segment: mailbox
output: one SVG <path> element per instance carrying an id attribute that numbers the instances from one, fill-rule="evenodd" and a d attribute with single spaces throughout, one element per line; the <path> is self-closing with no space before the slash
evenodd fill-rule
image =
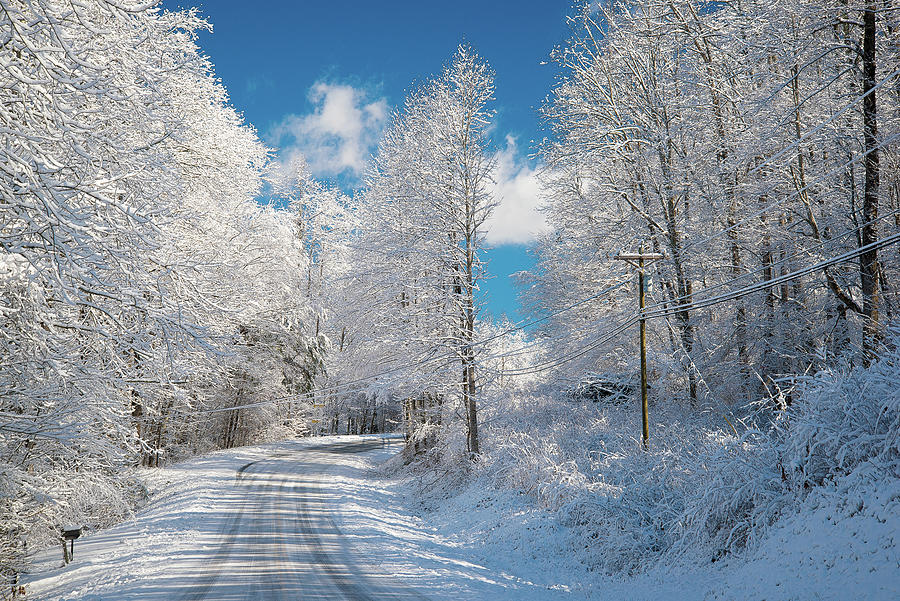
<path id="1" fill-rule="evenodd" d="M 63 555 L 64 563 L 67 564 L 74 558 L 74 541 L 81 536 L 83 528 L 76 526 L 66 526 L 62 528 L 63 542 Z M 67 553 L 66 544 L 67 540 L 70 544 L 70 548 Z"/>

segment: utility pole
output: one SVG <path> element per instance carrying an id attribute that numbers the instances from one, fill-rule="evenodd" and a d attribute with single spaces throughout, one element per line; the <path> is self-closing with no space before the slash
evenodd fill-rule
<path id="1" fill-rule="evenodd" d="M 637 253 L 620 253 L 614 258 L 627 262 L 638 270 L 638 289 L 639 311 L 641 383 L 642 433 L 643 446 L 646 451 L 649 447 L 649 430 L 647 384 L 646 335 L 646 320 L 644 312 L 645 306 L 645 263 L 665 258 L 662 253 L 644 253 L 642 244 Z"/>

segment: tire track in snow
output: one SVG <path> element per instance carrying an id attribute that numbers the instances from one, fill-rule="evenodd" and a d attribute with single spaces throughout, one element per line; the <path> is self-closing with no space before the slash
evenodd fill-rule
<path id="1" fill-rule="evenodd" d="M 209 591 L 219 578 L 223 569 L 223 564 L 232 551 L 245 510 L 245 506 L 243 504 L 240 509 L 232 515 L 230 519 L 225 524 L 221 532 L 224 539 L 209 562 L 214 568 L 207 570 L 197 583 L 193 584 L 181 597 L 181 601 L 200 601 L 206 598 Z M 246 464 L 237 470 L 235 485 L 239 485 L 243 482 L 246 470 L 259 461 L 255 461 Z"/>
<path id="2" fill-rule="evenodd" d="M 347 601 L 372 601 L 379 599 L 427 601 L 426 597 L 381 573 L 376 584 L 366 576 L 366 566 L 355 560 L 347 549 L 346 539 L 332 517 L 323 484 L 327 471 L 334 466 L 327 455 L 365 452 L 382 447 L 381 440 L 342 443 L 278 453 L 243 465 L 237 470 L 235 485 L 243 489 L 242 502 L 220 531 L 223 541 L 208 562 L 206 570 L 181 597 L 180 601 L 196 601 L 219 598 L 217 587 L 240 586 L 236 583 L 223 583 L 227 559 L 238 556 L 235 550 L 242 536 L 243 551 L 248 557 L 247 565 L 233 566 L 231 577 L 252 575 L 254 579 L 242 585 L 241 597 L 250 600 L 282 601 L 288 599 L 343 599 Z M 271 472 L 254 473 L 261 465 L 272 466 Z M 283 461 L 289 457 L 304 457 L 298 461 Z"/>
<path id="3" fill-rule="evenodd" d="M 393 578 L 377 585 L 366 578 L 364 567 L 354 560 L 346 550 L 345 539 L 328 509 L 323 489 L 323 480 L 326 475 L 326 469 L 313 474 L 306 494 L 301 495 L 298 510 L 298 519 L 300 526 L 306 534 L 319 566 L 343 594 L 346 601 L 372 601 L 376 599 L 387 599 L 413 601 L 428 601 L 427 597 L 408 587 Z M 314 450 L 339 454 L 364 452 L 382 447 L 382 442 L 366 442 L 343 443 L 341 444 Z M 309 498 L 318 498 L 320 506 L 314 515 L 310 511 Z M 321 533 L 332 537 L 334 552 L 329 552 L 329 547 L 322 538 Z"/>

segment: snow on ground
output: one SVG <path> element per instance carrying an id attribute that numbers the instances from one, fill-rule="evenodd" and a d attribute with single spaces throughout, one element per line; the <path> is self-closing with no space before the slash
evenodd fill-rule
<path id="1" fill-rule="evenodd" d="M 28 599 L 97 601 L 108 600 L 175 599 L 192 583 L 178 575 L 195 573 L 206 563 L 223 560 L 219 553 L 220 534 L 227 529 L 229 504 L 236 501 L 236 472 L 248 463 L 328 443 L 359 440 L 363 437 L 338 437 L 285 442 L 218 452 L 159 470 L 148 470 L 143 474 L 152 495 L 150 503 L 133 518 L 113 528 L 86 536 L 76 542 L 74 562 L 63 567 L 61 548 L 52 548 L 37 554 L 32 573 L 22 578 L 28 589 Z M 331 455 L 323 481 L 330 490 L 328 497 L 334 520 L 360 565 L 376 563 L 380 569 L 432 599 L 556 599 L 558 595 L 519 576 L 483 566 L 471 558 L 470 549 L 457 537 L 429 526 L 398 503 L 402 481 L 379 477 L 377 467 L 399 451 L 400 440 L 386 438 L 382 447 L 372 452 Z"/>
<path id="2" fill-rule="evenodd" d="M 497 549 L 493 557 L 483 557 L 477 534 L 478 510 L 461 509 L 457 520 L 432 519 L 444 516 L 428 514 L 416 515 L 415 504 L 408 496 L 407 482 L 400 478 L 384 477 L 378 466 L 397 452 L 395 448 L 372 454 L 346 456 L 340 471 L 336 471 L 329 480 L 341 491 L 340 510 L 336 515 L 337 524 L 360 553 L 378 556 L 383 564 L 393 566 L 394 573 L 403 574 L 408 584 L 432 599 L 548 600 L 584 598 L 566 594 L 565 586 L 558 590 L 554 580 L 533 581 L 532 566 L 518 556 L 515 549 Z M 496 514 L 497 507 L 483 507 L 480 509 Z M 561 556 L 555 555 L 557 565 Z"/>
<path id="3" fill-rule="evenodd" d="M 198 561 L 207 552 L 211 557 L 216 548 L 215 542 L 198 538 L 200 522 L 223 521 L 217 512 L 223 499 L 227 497 L 234 485 L 236 470 L 246 463 L 264 458 L 277 449 L 279 445 L 265 445 L 219 452 L 196 458 L 182 464 L 155 470 L 143 470 L 142 476 L 151 495 L 151 502 L 131 519 L 115 527 L 83 537 L 75 542 L 74 562 L 63 568 L 61 547 L 44 550 L 35 558 L 32 573 L 21 578 L 27 587 L 29 599 L 61 600 L 66 599 L 139 599 L 153 586 L 164 579 L 171 561 Z"/>
<path id="4" fill-rule="evenodd" d="M 782 518 L 761 544 L 742 561 L 735 561 L 722 567 L 720 581 L 709 588 L 708 599 L 826 600 L 843 601 L 849 599 L 882 600 L 886 601 L 900 599 L 900 483 L 895 481 L 879 486 L 860 487 L 847 497 L 833 485 L 822 487 L 805 500 L 798 513 Z"/>
<path id="5" fill-rule="evenodd" d="M 651 565 L 657 556 L 648 552 L 648 567 L 634 576 L 610 576 L 594 572 L 576 562 L 567 529 L 555 522 L 550 513 L 527 502 L 528 496 L 511 491 L 491 490 L 474 482 L 460 492 L 426 508 L 430 524 L 455 544 L 470 549 L 471 561 L 491 570 L 512 574 L 535 583 L 535 587 L 570 593 L 561 598 L 643 601 L 689 600 L 844 601 L 848 600 L 895 601 L 900 597 L 900 481 L 880 482 L 876 485 L 859 486 L 849 495 L 837 485 L 824 486 L 810 494 L 795 514 L 784 516 L 774 525 L 765 538 L 743 555 L 703 564 L 688 558 L 673 565 Z M 534 598 L 557 598 L 549 593 Z"/>
<path id="6" fill-rule="evenodd" d="M 900 531 L 900 486 L 860 488 L 847 495 L 843 489 L 824 487 L 808 497 L 797 514 L 783 517 L 747 555 L 696 566 L 687 561 L 673 567 L 653 567 L 633 577 L 611 577 L 591 571 L 574 560 L 567 529 L 523 494 L 480 487 L 476 481 L 426 508 L 410 493 L 417 489 L 407 477 L 387 477 L 379 466 L 397 452 L 400 441 L 387 439 L 382 447 L 370 452 L 335 455 L 325 476 L 333 518 L 351 551 L 362 563 L 378 564 L 380 569 L 431 599 L 540 600 L 624 599 L 643 600 L 765 599 L 769 601 L 869 599 L 879 601 L 900 599 Z M 172 575 L 175 564 L 201 564 L 215 560 L 219 544 L 209 533 L 225 529 L 223 506 L 235 492 L 235 473 L 247 463 L 336 440 L 325 438 L 255 446 L 219 452 L 144 474 L 153 496 L 149 505 L 129 521 L 76 542 L 74 563 L 62 568 L 61 549 L 50 549 L 37 555 L 34 572 L 26 578 L 29 599 L 98 601 L 178 597 L 179 582 Z M 440 489 L 440 474 L 424 484 Z M 340 437 L 341 442 L 361 437 Z"/>
<path id="7" fill-rule="evenodd" d="M 530 506 L 514 494 L 466 492 L 449 500 L 430 514 L 435 528 L 446 533 L 455 532 L 454 543 L 471 548 L 472 561 L 491 569 L 524 576 L 543 587 L 572 592 L 566 599 L 591 598 L 610 600 L 649 600 L 764 599 L 768 601 L 844 600 L 855 599 L 894 601 L 900 598 L 900 487 L 895 484 L 892 490 L 859 490 L 859 498 L 848 505 L 843 497 L 835 497 L 824 492 L 813 495 L 796 515 L 784 517 L 748 556 L 702 565 L 656 566 L 634 577 L 609 577 L 589 571 L 572 560 L 572 550 L 565 547 L 566 529 L 553 522 L 548 513 Z M 870 507 L 860 501 L 869 498 Z"/>

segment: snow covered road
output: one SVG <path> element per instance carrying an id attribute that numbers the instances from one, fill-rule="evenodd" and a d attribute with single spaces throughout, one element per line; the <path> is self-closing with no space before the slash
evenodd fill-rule
<path id="1" fill-rule="evenodd" d="M 439 506 L 419 516 L 407 480 L 387 476 L 377 467 L 400 450 L 403 439 L 372 437 L 332 437 L 297 440 L 216 452 L 161 469 L 141 470 L 152 496 L 149 504 L 127 521 L 109 529 L 89 533 L 76 542 L 74 562 L 64 567 L 59 546 L 38 553 L 32 573 L 22 577 L 31 601 L 363 600 L 502 601 L 583 601 L 598 599 L 639 601 L 737 599 L 799 600 L 897 599 L 896 520 L 889 520 L 889 510 L 848 518 L 824 497 L 816 510 L 786 518 L 752 554 L 710 564 L 657 566 L 634 578 L 609 576 L 589 571 L 573 560 L 563 527 L 515 493 L 469 487 L 464 495 L 442 499 Z M 872 507 L 891 507 L 884 499 L 899 497 L 894 487 L 880 492 Z M 429 478 L 427 485 L 442 486 L 440 479 Z"/>
<path id="2" fill-rule="evenodd" d="M 334 437 L 299 440 L 219 452 L 166 468 L 142 473 L 153 493 L 152 502 L 129 521 L 107 530 L 92 533 L 76 542 L 74 562 L 63 567 L 59 548 L 43 551 L 35 559 L 34 571 L 24 578 L 30 600 L 130 601 L 345 600 L 554 599 L 571 596 L 470 560 L 469 551 L 446 532 L 436 531 L 404 508 L 391 481 L 378 477 L 372 469 L 400 450 L 402 440 L 376 437 Z"/>
<path id="3" fill-rule="evenodd" d="M 218 548 L 209 562 L 186 571 L 183 581 L 190 586 L 181 597 L 184 601 L 221 600 L 343 599 L 357 601 L 376 599 L 425 599 L 389 574 L 381 573 L 378 566 L 364 557 L 355 557 L 331 515 L 335 493 L 322 485 L 336 454 L 364 452 L 382 448 L 382 440 L 329 443 L 312 448 L 277 453 L 268 458 L 247 463 L 238 470 L 234 494 L 224 502 L 227 519 Z"/>
<path id="4" fill-rule="evenodd" d="M 74 564 L 38 575 L 29 586 L 29 597 L 39 598 L 219 600 L 223 601 L 296 599 L 366 601 L 372 599 L 418 600 L 427 598 L 379 566 L 378 558 L 354 552 L 332 516 L 342 492 L 324 483 L 340 465 L 341 455 L 385 451 L 392 441 L 380 438 L 367 440 L 331 441 L 318 444 L 282 444 L 256 450 L 262 456 L 241 464 L 224 487 L 213 482 L 193 491 L 201 502 L 186 507 L 180 502 L 189 501 L 190 489 L 170 498 L 168 519 L 154 519 L 160 508 L 121 526 L 96 535 L 77 545 Z M 196 469 L 196 477 L 223 476 L 221 469 Z M 168 534 L 170 545 L 155 545 Z M 54 563 L 55 554 L 50 553 L 43 563 Z M 145 540 L 148 544 L 142 557 L 139 548 Z M 178 533 L 178 525 L 190 527 Z"/>

